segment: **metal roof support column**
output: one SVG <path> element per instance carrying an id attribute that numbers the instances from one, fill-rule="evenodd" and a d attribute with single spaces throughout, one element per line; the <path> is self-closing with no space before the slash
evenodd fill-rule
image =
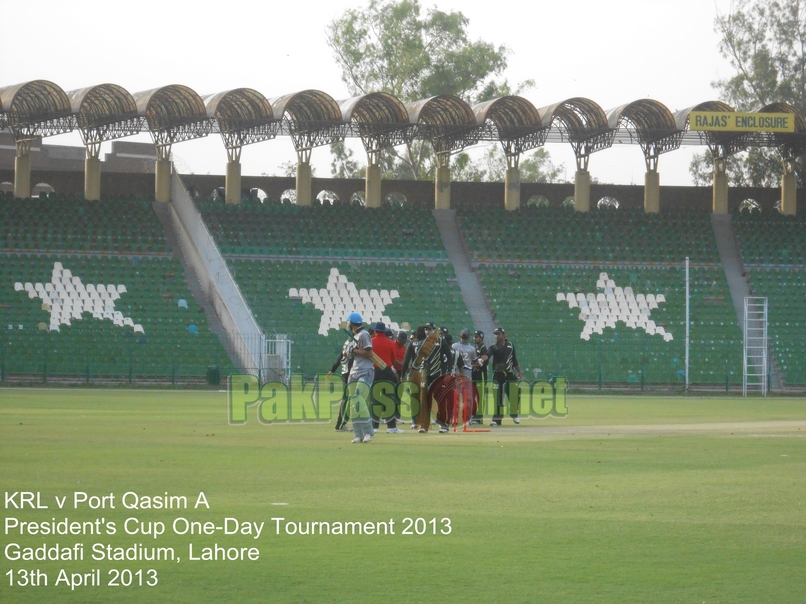
<path id="1" fill-rule="evenodd" d="M 281 132 L 289 134 L 292 138 L 298 159 L 296 174 L 296 204 L 300 206 L 310 206 L 312 202 L 312 174 L 310 162 L 312 149 L 341 140 L 346 136 L 346 132 L 339 106 L 329 95 L 317 90 L 308 90 L 268 100 L 272 108 L 275 121 L 280 122 Z"/>
<path id="2" fill-rule="evenodd" d="M 15 159 L 14 194 L 15 198 L 30 198 L 31 190 L 31 179 L 30 158 L 27 140 L 24 144 L 17 143 L 17 153 Z"/>
<path id="3" fill-rule="evenodd" d="M 241 165 L 238 159 L 230 158 L 226 166 L 225 185 L 225 204 L 241 204 Z"/>
<path id="4" fill-rule="evenodd" d="M 644 209 L 646 213 L 659 213 L 659 208 L 660 189 L 659 186 L 660 180 L 658 171 L 650 169 L 645 174 L 644 205 Z"/>
<path id="5" fill-rule="evenodd" d="M 298 160 L 296 172 L 296 205 L 301 206 L 311 206 L 312 202 L 312 172 L 310 163 L 311 149 L 300 149 L 298 152 Z"/>
<path id="6" fill-rule="evenodd" d="M 136 104 L 131 94 L 119 86 L 112 84 L 102 84 L 96 86 L 72 91 L 67 93 L 73 113 L 86 150 L 85 167 L 84 196 L 87 200 L 96 201 L 101 199 L 101 163 L 99 158 L 102 142 L 140 133 L 143 126 L 143 121 L 138 114 Z"/>
<path id="7" fill-rule="evenodd" d="M 576 211 L 583 212 L 588 212 L 590 209 L 590 194 L 591 180 L 590 173 L 585 169 L 578 169 L 575 174 L 574 191 L 574 207 Z"/>
<path id="8" fill-rule="evenodd" d="M 642 99 L 610 110 L 606 112 L 609 128 L 625 130 L 630 142 L 638 142 L 643 153 L 646 165 L 644 196 L 644 209 L 646 213 L 659 213 L 659 180 L 658 165 L 660 155 L 679 148 L 684 133 L 685 125 L 680 125 L 666 106 L 652 99 Z M 686 125 L 688 114 L 685 114 L 685 120 L 681 119 Z"/>
<path id="9" fill-rule="evenodd" d="M 243 146 L 274 138 L 277 134 L 278 124 L 275 119 L 271 105 L 261 93 L 249 88 L 241 88 L 207 95 L 203 100 L 208 118 L 217 125 L 227 152 L 227 161 L 225 183 L 225 204 L 240 204 L 242 196 L 241 183 L 241 168 L 240 159 Z"/>
<path id="10" fill-rule="evenodd" d="M 781 213 L 785 215 L 796 215 L 797 207 L 797 182 L 794 170 L 794 160 L 790 161 L 784 161 L 784 170 L 781 182 Z"/>
<path id="11" fill-rule="evenodd" d="M 171 182 L 172 164 L 169 158 L 158 158 L 155 163 L 155 200 L 158 202 L 167 203 L 171 201 Z"/>
<path id="12" fill-rule="evenodd" d="M 542 123 L 539 112 L 529 101 L 517 96 L 508 96 L 481 103 L 473 107 L 477 123 L 481 128 L 484 136 L 500 142 L 507 161 L 504 186 L 504 204 L 506 210 L 516 210 L 521 206 L 520 189 L 519 157 L 523 152 L 543 145 L 548 134 L 549 126 Z"/>
<path id="13" fill-rule="evenodd" d="M 377 208 L 381 207 L 382 195 L 382 175 L 380 166 L 378 164 L 368 163 L 365 175 L 365 203 L 367 208 Z"/>
<path id="14" fill-rule="evenodd" d="M 728 178 L 726 170 L 726 158 L 715 157 L 714 161 L 712 214 L 728 214 Z"/>
<path id="15" fill-rule="evenodd" d="M 435 209 L 451 209 L 451 190 L 450 153 L 437 154 L 437 167 L 435 175 Z"/>
<path id="16" fill-rule="evenodd" d="M 713 202 L 711 212 L 715 214 L 728 214 L 728 174 L 727 167 L 728 165 L 727 158 L 721 157 L 714 157 L 714 164 Z"/>
<path id="17" fill-rule="evenodd" d="M 14 195 L 19 198 L 29 198 L 31 193 L 30 143 L 40 137 L 52 136 L 72 131 L 75 121 L 71 112 L 69 99 L 63 90 L 51 82 L 44 80 L 36 80 L 22 84 L 0 88 L 0 111 L 3 115 L 0 122 L 7 124 L 14 138 L 16 147 Z"/>
<path id="18" fill-rule="evenodd" d="M 99 157 L 88 154 L 85 160 L 85 172 L 84 195 L 85 199 L 89 201 L 96 201 L 100 200 L 101 192 L 101 163 Z"/>
<path id="19" fill-rule="evenodd" d="M 157 202 L 166 203 L 171 201 L 172 181 L 171 175 L 173 169 L 170 157 L 173 144 L 207 136 L 213 127 L 207 115 L 204 103 L 199 95 L 188 87 L 180 85 L 171 85 L 160 88 L 136 93 L 132 96 L 139 115 L 147 124 L 156 149 L 157 159 L 155 165 L 155 198 Z"/>
<path id="20" fill-rule="evenodd" d="M 505 183 L 504 201 L 506 210 L 515 210 L 519 209 L 521 200 L 520 198 L 521 186 L 519 169 L 517 166 L 507 168 L 505 175 Z"/>

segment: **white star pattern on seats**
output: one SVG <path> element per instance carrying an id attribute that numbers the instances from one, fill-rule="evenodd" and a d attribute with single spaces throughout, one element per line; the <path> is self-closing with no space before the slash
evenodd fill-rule
<path id="1" fill-rule="evenodd" d="M 658 308 L 659 304 L 666 302 L 664 294 L 634 294 L 631 287 L 621 288 L 602 271 L 597 282 L 598 293 L 570 293 L 558 292 L 556 296 L 557 302 L 567 302 L 570 309 L 579 308 L 580 312 L 578 318 L 586 323 L 579 337 L 587 341 L 593 333 L 602 334 L 605 328 L 615 329 L 617 321 L 623 322 L 627 327 L 644 329 L 648 335 L 661 335 L 666 342 L 674 340 L 672 334 L 650 319 L 651 310 Z"/>
<path id="2" fill-rule="evenodd" d="M 360 312 L 365 323 L 373 323 L 381 321 L 392 330 L 400 330 L 399 325 L 383 314 L 386 307 L 399 297 L 397 290 L 359 289 L 335 268 L 331 268 L 326 287 L 322 289 L 310 288 L 289 288 L 289 298 L 301 300 L 303 304 L 311 304 L 323 313 L 320 322 L 318 333 L 326 337 L 331 330 L 338 330 L 348 314 L 353 311 Z"/>
<path id="3" fill-rule="evenodd" d="M 42 299 L 42 310 L 50 312 L 49 331 L 60 331 L 60 325 L 71 326 L 71 320 L 82 320 L 84 312 L 90 313 L 94 319 L 109 320 L 119 327 L 130 326 L 137 333 L 144 333 L 142 325 L 134 323 L 132 319 L 115 310 L 115 302 L 122 294 L 127 292 L 125 285 L 112 285 L 92 284 L 84 285 L 79 277 L 73 275 L 69 269 L 64 269 L 62 263 L 55 261 L 52 272 L 52 280 L 48 283 L 15 283 L 15 290 L 27 292 L 29 299 Z"/>

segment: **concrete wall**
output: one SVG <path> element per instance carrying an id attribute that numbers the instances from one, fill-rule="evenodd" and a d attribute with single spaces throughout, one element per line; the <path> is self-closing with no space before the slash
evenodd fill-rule
<path id="1" fill-rule="evenodd" d="M 710 211 L 712 202 L 712 187 L 690 187 L 660 186 L 660 210 L 671 208 Z M 130 194 L 154 196 L 154 175 L 150 174 L 103 171 L 101 177 L 102 195 L 126 195 Z M 504 183 L 478 183 L 454 182 L 451 186 L 452 205 L 468 202 L 483 206 L 504 207 Z M 83 195 L 84 187 L 83 160 L 80 171 L 32 170 L 32 185 L 42 182 L 50 184 L 57 193 L 71 193 Z M 592 208 L 604 196 L 616 197 L 622 208 L 643 208 L 644 187 L 639 185 L 614 185 L 593 183 L 591 187 L 591 200 Z M 384 198 L 391 193 L 401 193 L 409 202 L 434 207 L 434 186 L 432 181 L 382 181 L 382 194 Z M 560 206 L 566 198 L 573 195 L 573 184 L 521 183 L 521 205 L 526 205 L 531 196 L 542 195 L 554 206 Z M 763 210 L 771 210 L 781 196 L 780 188 L 761 188 L 741 187 L 729 189 L 729 210 L 734 211 L 744 199 L 752 198 L 760 204 Z M 322 191 L 332 191 L 342 200 L 349 200 L 354 193 L 364 193 L 364 179 L 343 179 L 312 178 L 312 199 Z M 264 190 L 270 199 L 279 199 L 284 190 L 295 190 L 295 178 L 289 177 L 242 176 L 242 188 L 246 194 L 252 187 Z M 216 187 L 224 187 L 225 175 L 182 175 L 183 182 L 201 197 L 208 197 Z M 806 189 L 798 189 L 798 213 L 806 212 Z M 14 174 L 12 169 L 0 169 L 0 182 L 14 183 Z"/>

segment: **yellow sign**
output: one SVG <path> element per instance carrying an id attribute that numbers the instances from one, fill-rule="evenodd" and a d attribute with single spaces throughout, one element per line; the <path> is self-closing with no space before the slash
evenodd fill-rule
<path id="1" fill-rule="evenodd" d="M 795 132 L 795 114 L 781 113 L 754 113 L 732 112 L 696 111 L 691 111 L 689 117 L 690 129 L 700 131 L 725 131 L 748 132 Z"/>

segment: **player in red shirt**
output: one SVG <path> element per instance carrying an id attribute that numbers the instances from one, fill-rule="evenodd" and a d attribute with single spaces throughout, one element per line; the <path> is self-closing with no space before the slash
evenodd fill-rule
<path id="1" fill-rule="evenodd" d="M 395 342 L 390 338 L 391 332 L 383 322 L 378 322 L 371 327 L 375 332 L 372 342 L 372 349 L 388 366 L 384 369 L 375 368 L 375 382 L 386 381 L 393 383 L 397 383 L 397 376 L 394 369 Z M 399 412 L 396 401 L 395 409 L 393 416 L 387 419 L 387 433 L 403 433 L 404 431 L 397 427 L 397 421 L 399 418 Z M 374 418 L 373 422 L 374 424 L 379 421 Z"/>

